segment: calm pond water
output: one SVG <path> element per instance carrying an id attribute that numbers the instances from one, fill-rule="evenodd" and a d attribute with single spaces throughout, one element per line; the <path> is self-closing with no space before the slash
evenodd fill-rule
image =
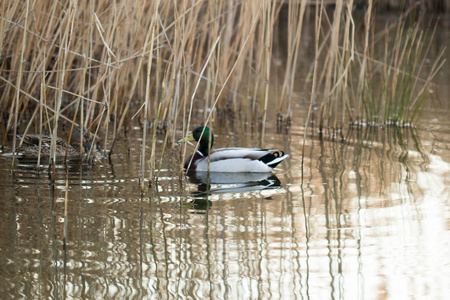
<path id="1" fill-rule="evenodd" d="M 136 123 L 118 143 L 110 160 L 102 157 L 92 165 L 76 164 L 58 167 L 53 185 L 46 168 L 36 169 L 33 162 L 21 161 L 11 171 L 11 159 L 0 155 L 0 299 L 18 298 L 161 299 L 405 299 L 448 299 L 450 272 L 450 132 L 449 69 L 448 64 L 438 77 L 439 104 L 432 103 L 417 128 L 367 128 L 361 131 L 345 131 L 346 143 L 320 138 L 316 128 L 310 127 L 307 134 L 304 162 L 302 152 L 306 101 L 301 93 L 297 94 L 291 129 L 277 130 L 274 114 L 270 114 L 263 143 L 259 131 L 241 119 L 215 120 L 213 124 L 217 147 L 278 147 L 291 155 L 272 174 L 244 176 L 213 176 L 207 189 L 206 178 L 180 175 L 180 147 L 169 147 L 161 165 L 158 182 L 144 195 L 139 194 L 139 158 L 141 129 Z M 68 218 L 64 214 L 66 194 L 68 197 Z M 158 152 L 162 151 L 164 136 L 160 135 Z M 200 112 L 197 116 L 192 129 L 202 121 Z M 448 29 L 441 39 L 449 43 Z M 64 244 L 65 229 L 68 238 Z"/>

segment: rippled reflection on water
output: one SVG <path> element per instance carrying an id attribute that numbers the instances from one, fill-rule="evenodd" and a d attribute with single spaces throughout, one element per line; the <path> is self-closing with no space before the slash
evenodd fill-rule
<path id="1" fill-rule="evenodd" d="M 45 167 L 37 168 L 33 162 L 20 161 L 12 172 L 10 158 L 0 156 L 0 190 L 2 194 L 0 226 L 1 271 L 0 294 L 2 299 L 17 297 L 70 298 L 142 298 L 249 299 L 268 298 L 291 299 L 300 297 L 318 299 L 341 298 L 349 299 L 386 297 L 394 299 L 424 296 L 443 298 L 449 291 L 447 286 L 449 255 L 449 168 L 448 130 L 372 129 L 345 132 L 346 142 L 319 138 L 315 130 L 311 130 L 306 141 L 304 168 L 301 168 L 302 134 L 304 128 L 294 126 L 287 136 L 268 127 L 267 147 L 279 146 L 292 155 L 271 175 L 254 175 L 214 176 L 208 179 L 201 174 L 179 177 L 179 149 L 175 148 L 164 162 L 159 181 L 144 197 L 139 194 L 138 154 L 129 156 L 127 144 L 120 144 L 110 160 L 103 158 L 91 165 L 74 163 L 67 167 L 59 166 L 52 176 Z M 246 134 L 232 142 L 245 146 L 258 140 L 258 134 Z M 218 128 L 219 146 L 231 146 L 223 140 L 229 133 Z M 64 220 L 64 201 L 68 192 L 68 220 Z M 67 243 L 63 244 L 65 222 L 67 226 Z M 139 153 L 138 149 L 130 148 L 131 153 Z"/>

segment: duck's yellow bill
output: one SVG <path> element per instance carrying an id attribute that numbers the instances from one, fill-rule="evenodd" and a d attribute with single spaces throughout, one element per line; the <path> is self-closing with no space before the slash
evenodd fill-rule
<path id="1" fill-rule="evenodd" d="M 195 141 L 195 140 L 192 133 L 190 134 L 185 138 L 179 140 L 178 143 L 178 144 L 187 142 L 191 142 Z"/>

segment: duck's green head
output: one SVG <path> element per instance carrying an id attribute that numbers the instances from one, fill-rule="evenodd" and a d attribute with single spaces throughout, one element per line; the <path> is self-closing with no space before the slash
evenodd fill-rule
<path id="1" fill-rule="evenodd" d="M 199 148 L 198 150 L 206 157 L 209 153 L 209 149 L 212 148 L 214 142 L 214 138 L 212 133 L 208 127 L 202 126 L 198 126 L 198 127 L 194 129 L 190 135 L 184 139 L 180 140 L 179 143 L 189 141 L 189 142 L 196 141 L 199 143 Z M 211 143 L 210 141 L 211 138 Z"/>

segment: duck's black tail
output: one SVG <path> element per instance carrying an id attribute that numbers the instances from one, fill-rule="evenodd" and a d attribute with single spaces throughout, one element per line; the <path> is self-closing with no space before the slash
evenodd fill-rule
<path id="1" fill-rule="evenodd" d="M 271 168 L 275 168 L 278 164 L 288 157 L 283 151 L 276 151 L 265 155 L 258 159 L 261 161 Z"/>

